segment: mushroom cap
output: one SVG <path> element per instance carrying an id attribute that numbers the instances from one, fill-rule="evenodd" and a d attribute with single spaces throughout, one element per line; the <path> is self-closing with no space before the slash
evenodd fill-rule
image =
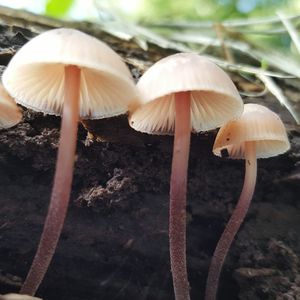
<path id="1" fill-rule="evenodd" d="M 3 75 L 3 84 L 9 93 L 17 102 L 31 109 L 49 114 L 60 115 L 62 111 L 64 98 L 64 67 L 68 65 L 75 65 L 81 69 L 80 93 L 80 117 L 93 119 L 104 118 L 119 115 L 127 112 L 131 101 L 136 101 L 137 95 L 135 86 L 129 70 L 118 54 L 101 41 L 77 30 L 65 28 L 48 30 L 34 38 L 24 45 L 13 57 Z"/>
<path id="2" fill-rule="evenodd" d="M 237 90 L 230 78 L 224 71 L 207 58 L 193 53 L 178 53 L 162 59 L 149 68 L 140 79 L 137 85 L 143 105 L 139 107 L 130 114 L 129 121 L 130 125 L 136 130 L 152 134 L 173 134 L 175 126 L 175 93 L 186 91 L 190 91 L 191 99 L 191 129 L 196 132 L 210 130 L 220 126 L 230 120 L 239 117 L 243 110 L 243 103 Z"/>
<path id="3" fill-rule="evenodd" d="M 22 114 L 20 108 L 16 105 L 15 101 L 11 98 L 5 90 L 1 83 L 0 85 L 0 129 L 4 128 L 8 128 L 13 126 L 20 122 L 22 118 Z"/>
<path id="4" fill-rule="evenodd" d="M 237 120 L 231 121 L 222 127 L 217 134 L 213 148 L 213 153 L 218 156 L 222 156 L 222 151 L 227 150 L 229 157 L 236 159 L 245 159 L 245 142 L 249 142 L 252 141 L 256 143 L 256 154 L 257 158 L 266 158 L 279 155 L 289 150 L 290 145 L 284 125 L 279 116 L 268 108 L 257 104 L 246 104 L 244 107 L 244 111 L 241 117 Z"/>
<path id="5" fill-rule="evenodd" d="M 0 295 L 0 300 L 41 300 L 43 299 L 27 295 L 19 294 L 9 293 L 11 294 Z"/>

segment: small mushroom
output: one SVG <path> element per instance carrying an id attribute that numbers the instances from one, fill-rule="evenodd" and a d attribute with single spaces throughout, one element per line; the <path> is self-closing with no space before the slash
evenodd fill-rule
<path id="1" fill-rule="evenodd" d="M 0 295 L 0 300 L 43 300 L 40 298 L 34 297 L 22 294 L 17 294 L 9 293 L 11 294 Z"/>
<path id="2" fill-rule="evenodd" d="M 3 83 L 8 92 L 21 104 L 36 111 L 40 111 L 47 114 L 62 115 L 61 131 L 53 190 L 49 208 L 39 246 L 29 273 L 21 290 L 25 294 L 34 295 L 40 284 L 46 272 L 55 251 L 65 218 L 69 201 L 73 173 L 78 123 L 78 118 L 100 119 L 125 114 L 130 103 L 136 101 L 137 97 L 135 86 L 128 68 L 119 56 L 105 44 L 95 38 L 74 29 L 61 28 L 48 31 L 34 38 L 21 48 L 12 59 L 3 75 Z"/>
<path id="3" fill-rule="evenodd" d="M 19 123 L 22 119 L 22 114 L 20 108 L 16 105 L 15 101 L 11 98 L 5 90 L 2 84 L 0 84 L 0 129 L 8 128 L 13 126 Z"/>
<path id="4" fill-rule="evenodd" d="M 192 53 L 180 53 L 164 58 L 148 69 L 140 79 L 137 85 L 143 104 L 129 115 L 129 123 L 133 128 L 139 131 L 151 134 L 175 134 L 174 141 L 172 166 L 170 186 L 170 209 L 169 230 L 171 267 L 175 296 L 176 300 L 185 300 L 190 299 L 186 262 L 186 196 L 187 174 L 191 131 L 196 132 L 213 129 L 238 116 L 242 113 L 243 103 L 233 83 L 226 73 L 208 59 Z"/>
<path id="5" fill-rule="evenodd" d="M 221 271 L 225 259 L 233 240 L 243 221 L 248 210 L 255 188 L 257 172 L 257 158 L 266 158 L 279 155 L 287 151 L 290 147 L 285 128 L 279 116 L 264 106 L 255 104 L 245 104 L 242 116 L 238 120 L 229 122 L 221 128 L 217 135 L 213 148 L 213 153 L 218 156 L 222 157 L 224 152 L 226 152 L 226 157 L 237 159 L 245 159 L 245 172 L 244 183 L 240 197 L 231 217 L 217 245 L 212 258 L 209 270 L 206 287 L 205 300 L 215 300 L 217 295 L 218 284 Z"/>

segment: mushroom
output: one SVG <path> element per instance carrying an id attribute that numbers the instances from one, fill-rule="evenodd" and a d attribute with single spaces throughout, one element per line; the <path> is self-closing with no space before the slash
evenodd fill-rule
<path id="1" fill-rule="evenodd" d="M 16 105 L 15 101 L 11 98 L 5 90 L 2 84 L 0 84 L 0 129 L 8 128 L 13 126 L 20 122 L 22 118 L 22 114 L 20 108 Z"/>
<path id="2" fill-rule="evenodd" d="M 9 293 L 11 294 L 0 295 L 0 300 L 43 300 L 40 298 L 34 297 L 22 294 L 17 294 Z"/>
<path id="3" fill-rule="evenodd" d="M 12 59 L 3 75 L 3 83 L 8 92 L 15 98 L 17 102 L 31 109 L 49 114 L 62 115 L 61 131 L 54 183 L 50 204 L 39 246 L 30 270 L 20 293 L 34 295 L 44 276 L 54 253 L 63 225 L 69 201 L 74 163 L 78 122 L 78 118 L 100 119 L 125 114 L 128 110 L 129 103 L 137 101 L 137 94 L 130 72 L 120 57 L 104 43 L 95 38 L 74 29 L 60 28 L 45 32 L 34 38 L 21 48 Z"/>
<path id="4" fill-rule="evenodd" d="M 238 202 L 226 227 L 217 245 L 212 258 L 209 270 L 206 287 L 205 300 L 212 300 L 216 299 L 219 279 L 222 267 L 231 244 L 244 219 L 249 207 L 255 188 L 257 172 L 257 158 L 266 158 L 279 155 L 287 151 L 290 147 L 285 128 L 279 116 L 264 106 L 256 104 L 246 104 L 242 115 L 239 120 L 232 121 L 223 126 L 218 133 L 213 148 L 213 153 L 218 156 L 236 159 L 245 159 L 245 171 L 244 184 Z"/>
<path id="5" fill-rule="evenodd" d="M 187 174 L 191 131 L 197 132 L 213 129 L 238 116 L 242 113 L 243 103 L 233 83 L 226 73 L 208 59 L 192 53 L 179 53 L 165 58 L 156 63 L 146 71 L 137 84 L 143 105 L 130 113 L 129 120 L 130 126 L 139 131 L 150 134 L 174 134 L 175 130 L 170 188 L 169 236 L 170 242 L 170 253 L 171 267 L 175 296 L 176 300 L 184 300 L 189 299 L 189 285 L 187 276 L 186 257 L 186 196 Z"/>

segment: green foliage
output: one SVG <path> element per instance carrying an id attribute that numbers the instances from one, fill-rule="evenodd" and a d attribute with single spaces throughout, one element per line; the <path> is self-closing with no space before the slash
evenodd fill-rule
<path id="1" fill-rule="evenodd" d="M 46 4 L 46 7 L 45 14 L 48 16 L 59 18 L 65 16 L 68 12 L 72 6 L 74 2 L 74 0 L 48 0 Z"/>
<path id="2" fill-rule="evenodd" d="M 140 10 L 136 16 L 137 19 L 143 22 L 155 22 L 165 20 L 203 20 L 222 21 L 227 19 L 266 16 L 275 15 L 276 11 L 282 9 L 291 9 L 291 13 L 294 7 L 297 6 L 298 0 L 209 0 L 211 1 L 203 0 L 190 0 L 186 1 L 178 0 L 143 0 Z"/>

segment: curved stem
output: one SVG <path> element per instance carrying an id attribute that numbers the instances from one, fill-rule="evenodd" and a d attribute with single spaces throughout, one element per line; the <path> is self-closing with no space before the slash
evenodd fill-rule
<path id="1" fill-rule="evenodd" d="M 208 274 L 206 286 L 205 300 L 214 300 L 216 299 L 219 280 L 223 264 L 233 240 L 241 225 L 246 215 L 252 199 L 256 183 L 257 167 L 256 151 L 255 142 L 245 142 L 245 172 L 244 183 L 242 191 L 236 207 L 217 245 L 212 258 Z"/>
<path id="2" fill-rule="evenodd" d="M 63 112 L 61 128 L 61 133 L 53 187 L 51 199 L 44 227 L 38 248 L 29 272 L 20 292 L 21 294 L 34 295 L 44 277 L 55 251 L 63 226 L 68 206 L 72 182 L 78 124 L 79 98 L 80 74 L 80 69 L 75 66 L 65 66 L 65 87 Z"/>
<path id="3" fill-rule="evenodd" d="M 172 166 L 170 189 L 170 204 L 169 227 L 170 251 L 171 268 L 175 295 L 175 300 L 189 300 L 189 286 L 187 274 L 186 255 L 186 197 L 187 175 L 190 141 L 191 124 L 190 109 L 190 92 L 181 92 L 175 94 L 175 110 L 176 114 L 175 123 L 175 132 L 173 153 Z"/>

